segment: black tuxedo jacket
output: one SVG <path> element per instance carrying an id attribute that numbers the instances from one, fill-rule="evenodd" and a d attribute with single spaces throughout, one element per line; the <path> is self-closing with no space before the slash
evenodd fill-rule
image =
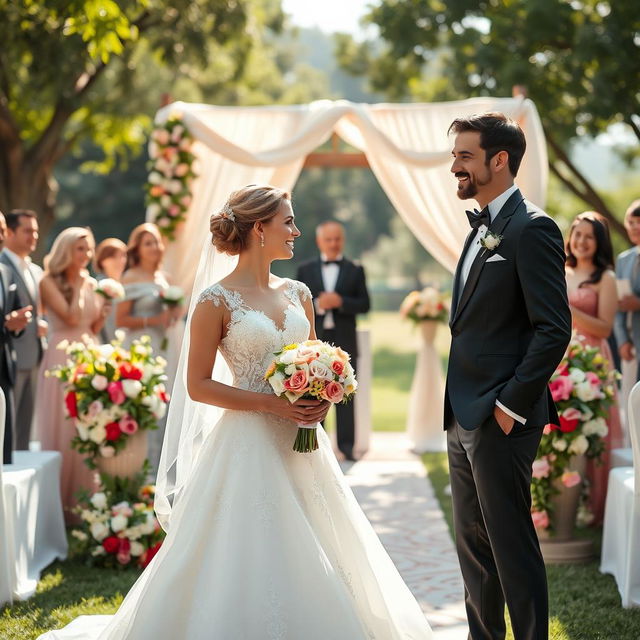
<path id="1" fill-rule="evenodd" d="M 571 336 L 571 316 L 568 304 L 564 269 L 565 259 L 562 236 L 555 222 L 541 210 L 525 200 L 517 190 L 512 194 L 490 226 L 492 232 L 503 237 L 498 247 L 492 251 L 480 249 L 472 265 L 465 286 L 461 290 L 460 273 L 464 258 L 476 233 L 473 229 L 467 239 L 456 271 L 450 320 L 452 338 L 445 394 L 445 429 L 453 425 L 455 420 L 466 430 L 475 429 L 492 415 L 496 401 L 527 420 L 527 425 L 540 426 L 557 421 L 557 413 L 547 385 L 549 379 L 563 355 Z M 505 260 L 490 259 L 498 254 Z"/>
<path id="2" fill-rule="evenodd" d="M 358 356 L 356 330 L 356 314 L 369 312 L 370 303 L 365 274 L 363 267 L 347 259 L 343 259 L 341 263 L 335 290 L 342 298 L 342 307 L 333 310 L 336 342 L 338 346 L 349 352 L 354 359 Z M 321 260 L 318 258 L 299 265 L 296 278 L 305 283 L 311 291 L 314 301 L 320 293 L 324 291 Z M 324 316 L 316 315 L 315 323 L 316 333 L 319 339 L 323 339 L 323 324 Z"/>
<path id="3" fill-rule="evenodd" d="M 6 265 L 0 263 L 0 287 L 2 287 L 2 297 L 0 300 L 0 376 L 12 384 L 15 382 L 16 362 L 16 355 L 13 343 L 13 338 L 19 336 L 22 332 L 15 334 L 6 329 L 4 319 L 7 314 L 24 306 L 17 292 L 17 286 L 14 280 L 12 272 Z"/>

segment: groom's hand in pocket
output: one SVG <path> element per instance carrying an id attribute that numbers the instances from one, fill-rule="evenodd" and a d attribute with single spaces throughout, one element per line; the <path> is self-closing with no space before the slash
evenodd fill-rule
<path id="1" fill-rule="evenodd" d="M 509 435 L 513 428 L 515 423 L 515 420 L 505 412 L 497 405 L 494 408 L 494 417 L 496 421 L 502 430 L 506 434 L 504 435 Z"/>

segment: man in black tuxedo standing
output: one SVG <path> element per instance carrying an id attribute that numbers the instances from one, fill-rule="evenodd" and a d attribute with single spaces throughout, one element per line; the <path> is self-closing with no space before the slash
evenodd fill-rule
<path id="1" fill-rule="evenodd" d="M 546 640 L 548 636 L 548 599 L 545 568 L 530 513 L 531 470 L 545 424 L 557 421 L 557 414 L 547 386 L 549 379 L 563 355 L 571 335 L 571 318 L 565 285 L 563 238 L 553 219 L 524 199 L 514 182 L 527 143 L 518 124 L 497 112 L 455 119 L 448 132 L 455 134 L 451 171 L 458 180 L 457 194 L 460 199 L 475 199 L 482 211 L 466 212 L 471 226 L 455 275 L 450 323 L 452 338 L 445 395 L 445 414 L 457 550 L 465 585 L 465 600 L 471 640 L 502 640 L 506 633 L 504 609 L 506 599 L 516 640 Z"/>
<path id="2" fill-rule="evenodd" d="M 22 306 L 11 269 L 4 264 L 0 264 L 0 318 L 4 319 L 0 326 L 0 386 L 4 393 L 6 401 L 6 412 L 3 455 L 3 465 L 12 463 L 14 413 L 13 390 L 16 374 L 16 356 L 13 339 L 21 334 L 32 319 L 32 305 Z M 0 212 L 0 249 L 2 249 L 7 229 L 4 215 Z"/>
<path id="3" fill-rule="evenodd" d="M 363 267 L 343 257 L 345 235 L 343 226 L 335 221 L 325 221 L 316 228 L 316 240 L 320 253 L 319 258 L 301 264 L 297 271 L 297 279 L 307 284 L 314 298 L 316 334 L 319 339 L 335 344 L 351 354 L 351 361 L 355 371 L 358 354 L 356 328 L 356 314 L 369 312 L 370 304 Z M 354 460 L 355 424 L 353 402 L 336 405 L 337 437 L 338 447 L 347 460 Z"/>

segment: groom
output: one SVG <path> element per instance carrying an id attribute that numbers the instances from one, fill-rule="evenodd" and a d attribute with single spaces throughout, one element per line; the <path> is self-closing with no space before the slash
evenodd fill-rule
<path id="1" fill-rule="evenodd" d="M 497 640 L 505 638 L 504 604 L 506 599 L 516 640 L 546 640 L 548 636 L 548 601 L 545 568 L 530 513 L 531 469 L 545 424 L 557 421 L 557 414 L 546 384 L 563 355 L 571 335 L 571 318 L 567 300 L 562 236 L 554 221 L 541 210 L 524 199 L 514 182 L 527 143 L 518 124 L 498 112 L 455 119 L 448 132 L 455 134 L 451 171 L 458 180 L 457 194 L 460 199 L 475 199 L 482 211 L 466 212 L 471 226 L 455 275 L 450 323 L 452 338 L 445 394 L 445 414 L 457 550 L 465 585 L 465 599 L 471 640 Z"/>

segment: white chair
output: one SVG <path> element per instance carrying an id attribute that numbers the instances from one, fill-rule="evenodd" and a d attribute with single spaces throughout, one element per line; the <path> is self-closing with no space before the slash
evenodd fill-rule
<path id="1" fill-rule="evenodd" d="M 16 451 L 13 456 L 14 464 L 2 465 L 0 473 L 0 603 L 26 599 L 34 594 L 42 570 L 56 559 L 65 559 L 67 554 L 67 541 L 60 492 L 60 472 L 62 459 L 59 452 L 51 451 L 34 452 Z M 5 398 L 0 389 L 0 455 L 2 454 L 6 411 Z"/>
<path id="2" fill-rule="evenodd" d="M 640 606 L 640 382 L 635 384 L 629 395 L 627 419 L 633 455 L 633 466 L 612 468 L 610 472 L 605 511 L 600 572 L 614 575 L 621 597 L 623 607 Z"/>

